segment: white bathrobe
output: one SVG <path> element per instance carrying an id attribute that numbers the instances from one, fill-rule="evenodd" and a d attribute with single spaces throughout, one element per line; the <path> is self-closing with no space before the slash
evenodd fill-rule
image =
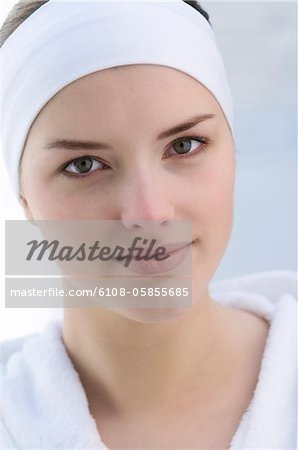
<path id="1" fill-rule="evenodd" d="M 9 448 L 50 449 L 108 449 L 99 434 L 95 421 L 89 412 L 87 399 L 78 375 L 71 362 L 61 341 L 61 321 L 53 321 L 48 323 L 43 332 L 2 343 L 2 380 L 3 396 L 1 412 L 2 432 L 2 446 L 5 450 Z M 249 311 L 268 320 L 270 325 L 258 380 L 252 399 L 240 421 L 230 444 L 230 449 L 279 449 L 288 450 L 297 448 L 297 293 L 297 273 L 288 271 L 275 271 L 247 275 L 211 284 L 210 293 L 218 302 Z"/>

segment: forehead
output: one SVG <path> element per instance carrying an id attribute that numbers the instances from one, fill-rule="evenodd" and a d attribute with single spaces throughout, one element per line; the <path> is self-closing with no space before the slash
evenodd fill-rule
<path id="1" fill-rule="evenodd" d="M 167 66 L 138 64 L 111 68 L 95 72 L 72 82 L 56 94 L 47 104 L 40 113 L 32 128 L 45 126 L 58 130 L 62 127 L 83 127 L 87 130 L 96 127 L 102 128 L 103 124 L 107 127 L 116 122 L 120 127 L 129 124 L 147 123 L 159 125 L 163 122 L 179 120 L 197 114 L 218 113 L 220 109 L 215 99 L 208 89 L 195 79 L 183 72 Z"/>
<path id="2" fill-rule="evenodd" d="M 202 101 L 211 102 L 214 98 L 207 88 L 194 78 L 183 72 L 173 68 L 157 65 L 134 64 L 134 65 L 119 66 L 95 72 L 74 81 L 57 93 L 50 101 L 47 106 L 60 106 L 77 103 L 83 107 L 85 101 L 99 100 L 109 102 L 114 100 L 119 102 L 139 99 L 143 100 L 153 98 L 156 102 L 162 94 L 162 100 L 166 99 L 171 104 L 171 99 L 178 100 L 182 104 L 184 97 L 187 101 L 195 95 Z"/>

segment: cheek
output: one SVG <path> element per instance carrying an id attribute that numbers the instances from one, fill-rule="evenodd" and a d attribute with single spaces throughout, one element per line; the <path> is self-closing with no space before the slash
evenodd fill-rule
<path id="1" fill-rule="evenodd" d="M 206 208 L 211 217 L 221 217 L 230 212 L 233 205 L 234 178 L 233 173 L 228 171 L 215 172 L 210 173 L 208 181 L 209 182 L 208 186 L 209 186 L 207 198 L 209 199 L 209 203 Z"/>
<path id="2" fill-rule="evenodd" d="M 24 195 L 33 216 L 35 220 L 61 219 L 70 217 L 70 212 L 73 207 L 74 210 L 74 205 L 72 206 L 69 201 L 66 200 L 63 190 L 56 189 L 54 185 L 46 178 L 38 166 L 31 162 L 28 165 L 28 160 L 25 160 L 22 165 L 22 176 L 21 178 Z"/>
<path id="3" fill-rule="evenodd" d="M 197 190 L 198 195 L 197 204 L 197 211 L 200 216 L 200 220 L 205 226 L 206 233 L 216 235 L 220 238 L 223 233 L 226 236 L 230 229 L 232 224 L 233 214 L 234 192 L 235 170 L 233 153 L 227 158 L 210 160 L 204 168 L 197 179 Z"/>
<path id="4" fill-rule="evenodd" d="M 65 182 L 59 183 L 34 175 L 30 179 L 30 170 L 27 173 L 27 179 L 24 183 L 25 196 L 28 202 L 34 218 L 37 220 L 67 220 L 100 220 L 102 213 L 104 217 L 114 218 L 112 209 L 114 202 L 107 201 L 93 189 L 71 189 L 65 187 Z"/>

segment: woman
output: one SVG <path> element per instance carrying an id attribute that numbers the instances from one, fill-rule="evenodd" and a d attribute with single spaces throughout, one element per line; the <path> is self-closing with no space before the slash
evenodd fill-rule
<path id="1" fill-rule="evenodd" d="M 3 28 L 4 112 L 5 119 L 3 149 L 9 173 L 28 220 L 116 220 L 127 230 L 138 228 L 147 231 L 147 221 L 154 222 L 156 231 L 176 220 L 190 220 L 194 229 L 191 238 L 193 307 L 155 309 L 65 308 L 63 323 L 51 323 L 44 332 L 18 343 L 3 366 L 3 424 L 5 448 L 221 448 L 295 448 L 295 408 L 294 345 L 290 342 L 295 338 L 294 315 L 296 307 L 294 276 L 286 273 L 249 276 L 228 282 L 216 298 L 210 292 L 208 286 L 227 246 L 232 228 L 235 157 L 231 100 L 223 66 L 206 13 L 194 2 L 135 3 L 81 2 L 27 2 L 25 15 L 16 14 Z"/>

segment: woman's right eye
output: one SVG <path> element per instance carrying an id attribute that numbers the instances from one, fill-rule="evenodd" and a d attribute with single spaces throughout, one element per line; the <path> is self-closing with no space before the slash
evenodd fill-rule
<path id="1" fill-rule="evenodd" d="M 63 169 L 63 172 L 65 172 L 69 175 L 78 175 L 82 174 L 83 175 L 92 172 L 97 169 L 102 168 L 106 165 L 93 158 L 84 156 L 74 160 L 66 165 Z"/>

